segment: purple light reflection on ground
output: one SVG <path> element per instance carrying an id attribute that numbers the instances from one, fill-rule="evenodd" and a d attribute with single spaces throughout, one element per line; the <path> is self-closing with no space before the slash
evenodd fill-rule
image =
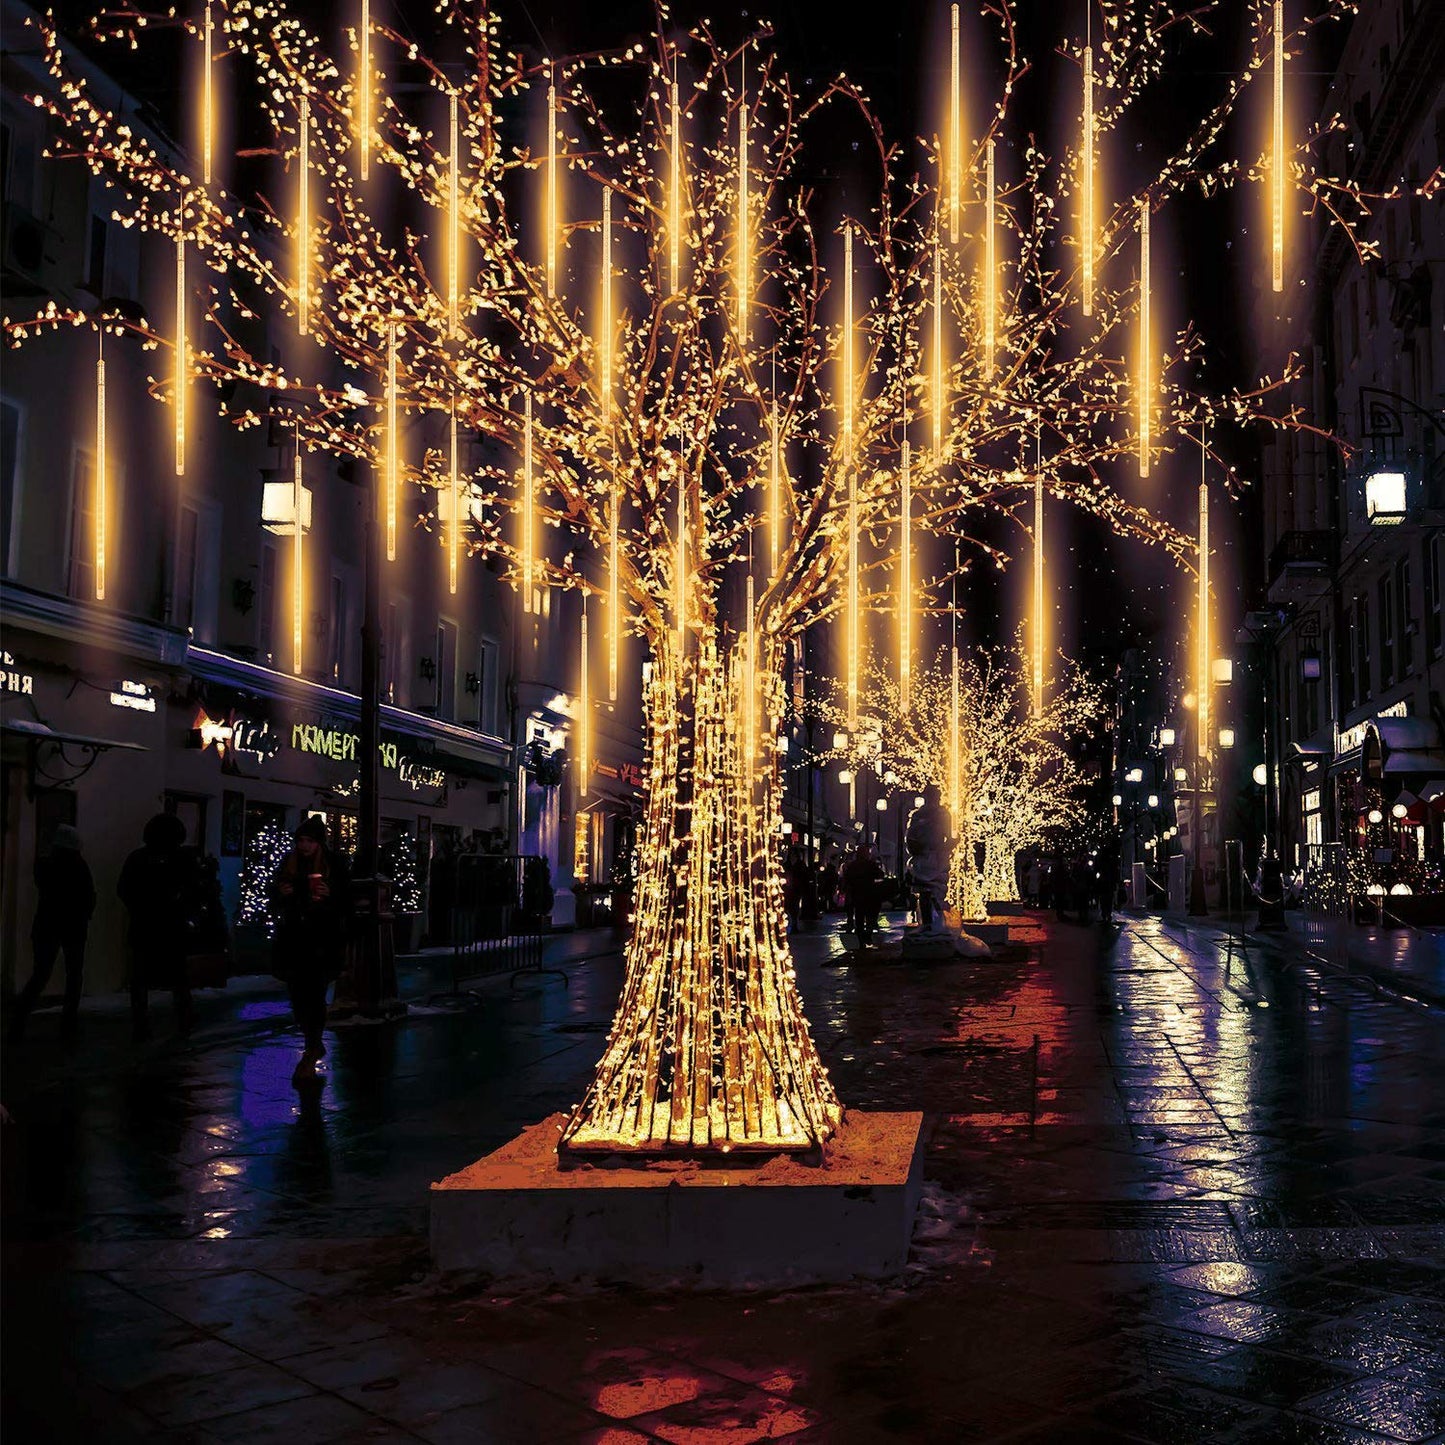
<path id="1" fill-rule="evenodd" d="M 289 1003 L 284 1000 L 271 1000 L 245 1004 L 238 1010 L 237 1017 L 242 1020 L 252 1021 L 284 1016 L 289 1013 Z"/>

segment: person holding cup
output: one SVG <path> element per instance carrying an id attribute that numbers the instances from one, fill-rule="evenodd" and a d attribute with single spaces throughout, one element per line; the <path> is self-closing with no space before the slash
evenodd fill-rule
<path id="1" fill-rule="evenodd" d="M 304 1040 L 303 1055 L 291 1078 L 297 1089 L 318 1081 L 318 1067 L 326 1052 L 324 1041 L 328 989 L 342 969 L 350 908 L 349 878 L 344 859 L 330 849 L 326 824 L 320 817 L 310 816 L 296 829 L 294 845 L 276 869 L 271 890 L 275 921 L 273 972 L 287 984 L 293 1013 Z"/>

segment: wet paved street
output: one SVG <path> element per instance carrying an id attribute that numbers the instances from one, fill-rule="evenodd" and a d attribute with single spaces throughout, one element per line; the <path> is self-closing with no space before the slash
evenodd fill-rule
<path id="1" fill-rule="evenodd" d="M 1012 959 L 923 970 L 853 958 L 829 935 L 803 939 L 798 970 L 817 1033 L 844 1100 L 854 1107 L 927 1110 L 928 1184 L 908 1274 L 895 1286 L 732 1295 L 649 1295 L 607 1282 L 585 1291 L 509 1290 L 431 1275 L 424 1246 L 426 1185 L 576 1099 L 599 1049 L 621 971 L 614 955 L 573 963 L 569 988 L 552 976 L 490 983 L 467 1008 L 418 1009 L 402 1025 L 337 1031 L 325 1095 L 304 1109 L 288 1084 L 297 1049 L 276 992 L 254 988 L 206 1002 L 196 1039 L 132 1054 L 120 1013 L 88 1015 L 83 1048 L 65 1059 L 48 1015 L 4 1064 L 6 1441 L 669 1441 L 684 1445 L 753 1441 L 1355 1442 L 1440 1439 L 1445 1414 L 1445 1016 L 1294 940 L 1230 945 L 1218 931 L 1131 918 L 1116 932 L 1036 922 Z M 561 945 L 579 957 L 606 945 L 580 934 Z"/>

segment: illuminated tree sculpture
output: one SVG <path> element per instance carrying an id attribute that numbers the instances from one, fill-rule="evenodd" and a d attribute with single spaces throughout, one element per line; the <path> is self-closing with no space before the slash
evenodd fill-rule
<path id="1" fill-rule="evenodd" d="M 189 14 L 102 17 L 100 30 L 131 44 L 170 24 L 223 67 L 285 170 L 281 200 L 259 206 L 194 173 L 180 169 L 110 111 L 44 31 L 53 86 L 44 96 L 61 154 L 80 158 L 114 186 L 125 222 L 174 241 L 195 304 L 185 345 L 154 389 L 172 401 L 175 379 L 242 385 L 224 412 L 238 427 L 257 425 L 278 396 L 306 449 L 376 468 L 391 552 L 408 488 L 459 530 L 446 541 L 502 560 L 531 610 L 534 586 L 584 589 L 610 692 L 619 637 L 635 632 L 647 646 L 648 789 L 624 992 L 599 1070 L 563 1136 L 571 1150 L 812 1149 L 842 1118 L 797 1000 L 774 850 L 780 799 L 772 746 L 784 652 L 803 627 L 835 613 L 847 616 L 848 677 L 855 696 L 872 613 L 892 605 L 906 438 L 914 432 L 908 491 L 912 529 L 967 539 L 981 514 L 1027 507 L 1038 419 L 1048 492 L 1186 559 L 1193 544 L 1112 491 L 1107 473 L 1142 451 L 1161 461 L 1206 419 L 1244 421 L 1265 410 L 1279 382 L 1223 397 L 1190 390 L 1195 332 L 1137 346 L 1139 220 L 1187 186 L 1228 184 L 1242 169 L 1220 146 L 1224 123 L 1273 47 L 1264 5 L 1250 3 L 1246 69 L 1138 193 L 1097 202 L 1091 316 L 1080 311 L 1074 215 L 1080 156 L 1003 145 L 1027 62 L 1016 49 L 1010 0 L 984 0 L 1002 60 L 1003 87 L 982 133 L 926 147 L 919 166 L 883 136 L 864 95 L 843 77 L 802 97 L 771 52 L 766 28 L 725 39 L 706 22 L 685 32 L 660 3 L 655 37 L 621 51 L 530 63 L 504 49 L 490 9 L 440 0 L 434 57 L 370 0 L 368 30 L 335 58 L 309 21 L 268 0 L 195 0 Z M 1162 72 L 1166 51 L 1210 10 L 1099 0 L 1103 37 L 1092 60 L 1093 143 L 1103 149 Z M 820 122 L 858 127 L 873 201 L 847 214 L 826 213 L 803 162 Z M 454 450 L 419 463 L 400 454 L 398 420 L 423 414 L 510 452 L 514 465 L 459 469 Z M 251 349 L 258 312 L 292 315 L 300 337 L 280 363 Z M 7 327 L 15 339 L 84 318 L 53 308 Z M 111 317 L 107 328 L 174 349 L 164 328 Z M 537 539 L 562 521 L 580 542 L 559 561 Z M 1322 194 L 1305 142 L 1290 172 L 1299 191 Z M 1141 406 L 1130 373 L 1137 353 L 1150 380 Z M 521 108 L 546 97 L 529 139 Z M 942 176 L 955 177 L 954 204 L 941 204 Z"/>
<path id="2" fill-rule="evenodd" d="M 951 857 L 948 902 L 965 923 L 985 918 L 987 900 L 1016 899 L 1015 859 L 1021 849 L 1042 844 L 1052 831 L 1075 822 L 1082 811 L 1084 776 L 1071 746 L 1094 730 L 1103 719 L 1103 693 L 1078 667 L 1065 662 L 1058 677 L 1048 679 L 1042 711 L 1032 706 L 1032 660 L 1021 646 L 960 652 L 956 674 L 949 651 L 940 651 L 931 665 L 913 671 L 906 698 L 900 680 L 875 663 L 870 669 L 860 703 L 859 727 L 833 755 L 855 770 L 869 769 L 907 805 L 929 783 L 938 785 L 952 817 L 956 845 Z M 824 717 L 841 725 L 846 710 L 840 697 L 822 706 Z"/>

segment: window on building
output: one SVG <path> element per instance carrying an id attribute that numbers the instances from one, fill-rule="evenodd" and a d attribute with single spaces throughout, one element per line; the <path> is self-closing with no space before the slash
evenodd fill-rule
<path id="1" fill-rule="evenodd" d="M 334 681 L 341 683 L 345 681 L 346 647 L 347 630 L 346 621 L 346 598 L 344 581 L 341 577 L 332 575 L 329 604 L 329 674 Z"/>
<path id="2" fill-rule="evenodd" d="M 175 625 L 181 628 L 193 628 L 195 617 L 199 523 L 199 515 L 195 509 L 182 505 L 179 512 L 175 565 L 175 585 L 173 615 Z"/>
<path id="3" fill-rule="evenodd" d="M 93 598 L 95 582 L 94 563 L 95 531 L 93 457 L 87 452 L 77 449 L 73 459 L 66 587 L 67 594 L 76 599 Z"/>
<path id="4" fill-rule="evenodd" d="M 1395 592 L 1398 635 L 1397 647 L 1398 665 L 1398 675 L 1403 678 L 1408 676 L 1414 665 L 1413 649 L 1416 626 L 1413 610 L 1410 582 L 1410 564 L 1408 558 L 1401 558 L 1395 565 Z"/>
<path id="5" fill-rule="evenodd" d="M 478 646 L 474 673 L 465 681 L 469 697 L 474 698 L 475 725 L 484 732 L 496 734 L 496 667 L 497 647 L 493 641 L 481 641 Z"/>
<path id="6" fill-rule="evenodd" d="M 263 545 L 260 563 L 260 585 L 258 603 L 258 652 L 261 660 L 269 665 L 273 658 L 275 643 L 275 625 L 277 601 L 277 549 L 270 545 Z"/>
<path id="7" fill-rule="evenodd" d="M 1439 657 L 1445 631 L 1442 627 L 1442 606 L 1439 535 L 1435 534 L 1427 538 L 1423 544 L 1422 569 L 1422 586 L 1424 605 L 1427 649 L 1430 658 Z"/>
<path id="8" fill-rule="evenodd" d="M 1387 573 L 1379 578 L 1377 586 L 1379 641 L 1379 682 L 1381 690 L 1387 689 L 1395 682 L 1394 605 L 1391 574 Z"/>
<path id="9" fill-rule="evenodd" d="M 7 401 L 0 401 L 0 569 L 8 573 L 11 565 L 12 539 L 18 518 L 18 461 L 20 414 L 18 407 Z"/>
<path id="10" fill-rule="evenodd" d="M 1365 595 L 1360 595 L 1355 598 L 1354 608 L 1356 701 L 1363 701 L 1371 696 L 1372 686 L 1370 655 L 1369 598 Z"/>

